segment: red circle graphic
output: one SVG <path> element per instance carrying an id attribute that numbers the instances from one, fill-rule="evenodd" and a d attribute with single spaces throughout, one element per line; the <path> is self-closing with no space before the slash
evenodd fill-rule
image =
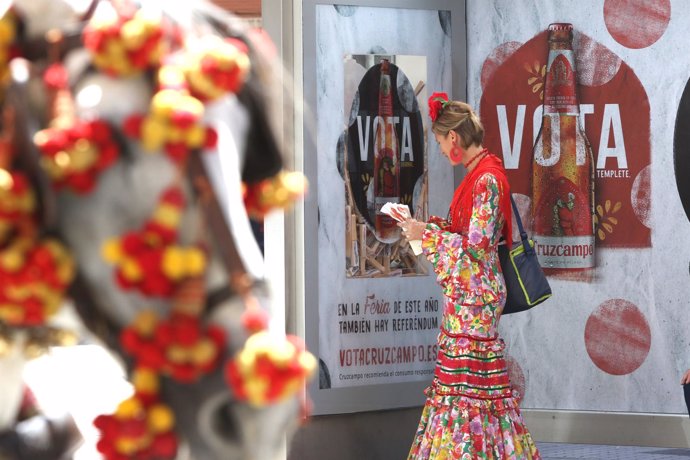
<path id="1" fill-rule="evenodd" d="M 655 43 L 666 31 L 671 15 L 671 9 L 670 0 L 604 0 L 604 18 L 608 31 L 616 41 L 627 48 L 638 49 L 647 47 Z"/>
<path id="2" fill-rule="evenodd" d="M 609 83 L 616 75 L 619 72 L 622 62 L 621 58 L 604 46 L 595 40 L 584 34 L 576 33 L 574 40 L 574 46 L 577 51 L 576 56 L 576 66 L 578 74 L 578 80 L 581 85 L 590 86 L 600 86 Z"/>
<path id="3" fill-rule="evenodd" d="M 483 91 L 496 69 L 522 45 L 522 43 L 514 41 L 509 41 L 497 46 L 487 57 L 482 65 L 481 74 L 481 86 Z"/>
<path id="4" fill-rule="evenodd" d="M 631 192 L 631 203 L 635 214 L 641 223 L 650 229 L 652 224 L 651 205 L 651 165 L 643 168 L 634 180 Z"/>
<path id="5" fill-rule="evenodd" d="M 651 341 L 651 333 L 647 320 L 637 306 L 630 302 L 622 299 L 612 299 L 603 303 L 591 314 L 586 323 L 585 330 L 585 346 L 592 362 L 601 370 L 612 375 L 624 375 L 632 373 L 644 362 L 649 352 Z"/>
<path id="6" fill-rule="evenodd" d="M 526 391 L 526 379 L 523 371 L 519 364 L 511 357 L 507 355 L 506 359 L 506 364 L 508 373 L 511 383 L 513 389 L 517 394 L 519 403 L 524 399 Z"/>

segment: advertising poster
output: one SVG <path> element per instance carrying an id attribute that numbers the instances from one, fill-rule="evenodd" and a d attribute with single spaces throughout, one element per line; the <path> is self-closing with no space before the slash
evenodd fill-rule
<path id="1" fill-rule="evenodd" d="M 445 215 L 454 189 L 453 169 L 446 163 L 428 132 L 430 121 L 425 104 L 430 91 L 451 90 L 451 17 L 449 11 L 330 5 L 316 5 L 316 130 L 318 209 L 318 281 L 318 305 L 307 305 L 307 314 L 318 315 L 318 355 L 320 363 L 317 402 L 323 393 L 362 388 L 362 393 L 371 394 L 374 388 L 389 394 L 396 384 L 419 383 L 412 400 L 400 395 L 395 405 L 418 405 L 423 401 L 422 388 L 431 381 L 437 352 L 436 344 L 443 297 L 430 267 L 423 255 L 415 255 L 407 242 L 401 241 L 401 233 L 395 222 L 379 211 L 386 202 L 406 204 L 414 217 L 424 221 L 430 214 Z M 399 25 L 406 24 L 425 29 L 424 35 L 411 34 Z"/>
<path id="2" fill-rule="evenodd" d="M 690 317 L 687 313 L 690 284 L 688 266 L 690 259 L 690 160 L 688 82 L 690 75 L 690 55 L 678 52 L 690 22 L 690 4 L 665 0 L 646 2 L 619 0 L 594 0 L 575 4 L 564 0 L 468 2 L 468 30 L 489 30 L 481 34 L 468 34 L 468 100 L 479 111 L 486 130 L 485 146 L 504 159 L 512 190 L 530 234 L 536 238 L 538 254 L 551 283 L 553 297 L 530 312 L 503 317 L 500 332 L 507 342 L 512 379 L 524 394 L 524 408 L 669 413 L 686 412 L 679 378 L 690 365 Z"/>
<path id="3" fill-rule="evenodd" d="M 366 69 L 353 95 L 345 94 L 345 102 L 353 101 L 350 110 L 345 109 L 347 130 L 345 136 L 344 150 L 340 152 L 345 166 L 342 171 L 346 197 L 346 270 L 349 277 L 369 278 L 373 277 L 427 274 L 426 264 L 413 254 L 409 244 L 401 238 L 401 232 L 394 218 L 382 212 L 382 207 L 387 203 L 399 203 L 407 206 L 412 216 L 424 222 L 427 218 L 428 203 L 425 162 L 426 154 L 422 115 L 423 99 L 419 100 L 410 80 L 398 63 L 414 74 L 419 94 L 427 94 L 423 89 L 426 78 L 426 56 L 392 56 L 358 55 L 344 57 L 345 82 L 355 80 Z M 367 68 L 370 62 L 377 63 Z"/>

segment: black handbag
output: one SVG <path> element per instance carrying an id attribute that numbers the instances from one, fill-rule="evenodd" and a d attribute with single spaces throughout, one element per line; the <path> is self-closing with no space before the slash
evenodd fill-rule
<path id="1" fill-rule="evenodd" d="M 518 227 L 521 241 L 513 242 L 513 246 L 509 251 L 506 244 L 499 245 L 498 250 L 499 259 L 502 269 L 507 291 L 507 298 L 502 315 L 525 311 L 543 302 L 553 295 L 546 277 L 539 263 L 534 247 L 534 241 L 530 239 L 525 231 L 516 205 L 511 194 L 511 203 Z"/>

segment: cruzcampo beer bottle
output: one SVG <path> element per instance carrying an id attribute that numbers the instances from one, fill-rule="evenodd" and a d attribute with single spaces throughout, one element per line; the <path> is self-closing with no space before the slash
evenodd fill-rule
<path id="1" fill-rule="evenodd" d="M 399 239 L 400 231 L 396 221 L 388 215 L 381 213 L 381 207 L 388 202 L 400 203 L 399 183 L 400 179 L 400 166 L 398 141 L 395 128 L 395 121 L 393 115 L 393 103 L 389 61 L 384 59 L 381 63 L 381 68 L 378 103 L 378 115 L 374 120 L 375 141 L 374 146 L 374 195 L 376 215 L 375 223 L 377 239 L 385 243 L 391 243 Z"/>
<path id="2" fill-rule="evenodd" d="M 595 265 L 594 206 L 594 166 L 592 150 L 579 121 L 579 107 L 576 88 L 577 81 L 574 54 L 572 45 L 573 33 L 571 24 L 558 23 L 549 25 L 548 45 L 549 49 L 544 95 L 542 126 L 534 150 L 532 177 L 532 195 L 533 231 L 539 260 L 546 274 L 572 280 L 589 281 L 593 278 Z"/>

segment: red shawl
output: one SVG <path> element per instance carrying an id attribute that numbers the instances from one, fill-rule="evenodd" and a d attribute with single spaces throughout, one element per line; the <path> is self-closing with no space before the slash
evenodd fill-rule
<path id="1" fill-rule="evenodd" d="M 472 212 L 473 202 L 473 190 L 476 182 L 484 173 L 491 173 L 499 183 L 501 194 L 499 207 L 504 216 L 505 222 L 503 229 L 503 236 L 509 248 L 512 247 L 512 213 L 510 197 L 510 189 L 505 170 L 501 160 L 493 154 L 489 154 L 484 158 L 480 159 L 475 168 L 467 174 L 455 192 L 449 211 L 450 229 L 453 233 L 467 233 Z"/>

